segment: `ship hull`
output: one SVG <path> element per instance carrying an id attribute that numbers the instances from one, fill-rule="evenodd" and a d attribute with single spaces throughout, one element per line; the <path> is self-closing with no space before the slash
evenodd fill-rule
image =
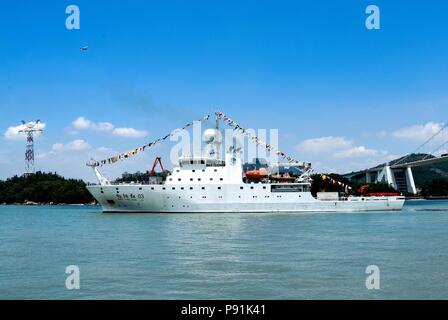
<path id="1" fill-rule="evenodd" d="M 400 196 L 378 197 L 350 197 L 345 200 L 318 200 L 312 196 L 310 192 L 273 192 L 268 184 L 238 185 L 227 185 L 199 187 L 195 185 L 174 186 L 166 185 L 109 185 L 105 186 L 95 185 L 86 187 L 102 207 L 103 212 L 125 212 L 172 213 L 220 213 L 243 212 L 345 212 L 368 211 L 392 211 L 401 210 L 405 200 Z"/>

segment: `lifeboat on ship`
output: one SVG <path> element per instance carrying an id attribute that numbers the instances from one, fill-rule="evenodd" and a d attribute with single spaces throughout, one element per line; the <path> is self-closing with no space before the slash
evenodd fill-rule
<path id="1" fill-rule="evenodd" d="M 245 175 L 247 179 L 252 180 L 260 180 L 268 177 L 269 175 L 269 173 L 267 169 L 265 168 L 261 168 L 259 169 L 246 171 Z"/>
<path id="2" fill-rule="evenodd" d="M 276 175 L 270 175 L 269 179 L 273 181 L 284 182 L 294 182 L 296 179 L 296 177 L 293 177 L 288 174 L 282 174 L 284 175 L 278 174 L 274 174 Z"/>

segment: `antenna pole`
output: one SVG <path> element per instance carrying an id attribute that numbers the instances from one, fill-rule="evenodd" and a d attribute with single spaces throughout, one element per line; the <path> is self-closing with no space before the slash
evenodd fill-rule
<path id="1" fill-rule="evenodd" d="M 219 117 L 217 113 L 216 112 L 215 128 L 216 132 L 215 141 L 215 151 L 216 159 L 219 160 L 220 158 L 220 144 L 221 146 L 220 140 L 220 136 L 221 134 L 219 128 Z"/>

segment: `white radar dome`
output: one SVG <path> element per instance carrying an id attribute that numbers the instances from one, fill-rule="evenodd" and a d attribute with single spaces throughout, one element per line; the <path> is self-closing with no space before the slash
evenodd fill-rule
<path id="1" fill-rule="evenodd" d="M 219 142 L 221 141 L 221 134 L 218 130 L 210 128 L 210 129 L 205 130 L 203 134 L 203 139 L 206 143 Z"/>

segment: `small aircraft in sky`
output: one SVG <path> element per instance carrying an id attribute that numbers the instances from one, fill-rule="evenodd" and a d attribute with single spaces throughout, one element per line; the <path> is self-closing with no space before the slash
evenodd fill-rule
<path id="1" fill-rule="evenodd" d="M 87 46 L 82 46 L 81 48 L 80 46 L 80 51 L 87 51 L 89 47 Z"/>

